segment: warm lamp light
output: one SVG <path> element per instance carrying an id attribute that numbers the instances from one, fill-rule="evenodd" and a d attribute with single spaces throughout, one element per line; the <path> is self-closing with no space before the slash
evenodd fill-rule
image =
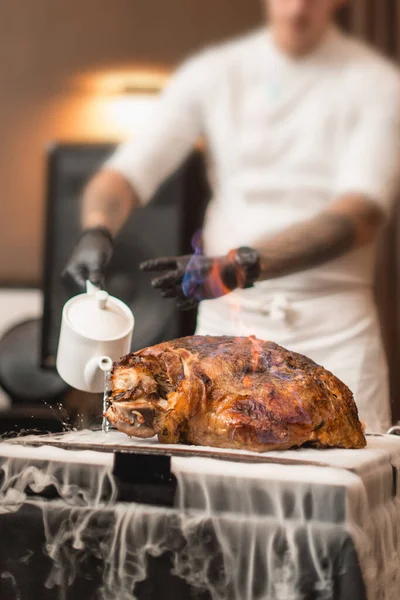
<path id="1" fill-rule="evenodd" d="M 169 78 L 169 73 L 165 69 L 153 67 L 136 67 L 131 69 L 117 69 L 112 71 L 88 73 L 77 77 L 70 83 L 76 99 L 73 104 L 69 104 L 68 118 L 63 119 L 65 125 L 66 120 L 73 124 L 73 129 L 77 131 L 77 136 L 95 139 L 110 139 L 121 140 L 134 136 L 140 125 L 149 118 L 154 106 L 157 102 L 159 94 L 165 86 Z"/>
<path id="2" fill-rule="evenodd" d="M 78 87 L 88 93 L 99 95 L 120 95 L 124 94 L 129 95 L 133 94 L 156 95 L 163 89 L 169 78 L 170 74 L 166 69 L 151 67 L 137 67 L 127 70 L 117 69 L 113 71 L 102 72 L 98 72 L 81 76 L 77 80 Z"/>

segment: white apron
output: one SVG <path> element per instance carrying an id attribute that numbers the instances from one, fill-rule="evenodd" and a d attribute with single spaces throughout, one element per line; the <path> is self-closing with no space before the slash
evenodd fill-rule
<path id="1" fill-rule="evenodd" d="M 304 354 L 333 373 L 347 385 L 353 393 L 358 407 L 361 420 L 365 423 L 369 432 L 381 433 L 388 430 L 391 421 L 388 382 L 388 370 L 382 343 L 377 313 L 372 292 L 364 288 L 346 291 L 332 292 L 323 294 L 288 292 L 264 295 L 263 300 L 243 303 L 244 292 L 236 292 L 222 299 L 204 302 L 200 305 L 197 333 L 201 335 L 223 335 L 240 336 L 255 335 L 260 339 L 274 341 L 290 350 Z"/>

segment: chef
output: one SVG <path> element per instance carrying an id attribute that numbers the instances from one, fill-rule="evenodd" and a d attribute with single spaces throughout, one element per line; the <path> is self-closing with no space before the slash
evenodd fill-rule
<path id="1" fill-rule="evenodd" d="M 132 140 L 122 145 L 89 183 L 83 196 L 82 235 L 65 270 L 82 286 L 87 278 L 99 284 L 113 251 L 114 240 L 132 209 L 148 202 L 160 184 L 179 166 L 201 136 L 205 141 L 212 177 L 213 197 L 206 216 L 201 247 L 188 257 L 161 257 L 143 264 L 145 270 L 154 271 L 153 285 L 166 297 L 175 297 L 183 310 L 199 304 L 197 333 L 215 335 L 255 335 L 307 355 L 342 379 L 352 389 L 362 418 L 370 431 L 383 432 L 390 424 L 388 373 L 373 295 L 376 239 L 390 211 L 397 188 L 400 162 L 400 83 L 398 69 L 371 49 L 340 31 L 334 24 L 335 12 L 346 0 L 265 0 L 269 26 L 222 45 L 211 47 L 188 59 L 178 70 L 163 93 L 153 115 Z"/>

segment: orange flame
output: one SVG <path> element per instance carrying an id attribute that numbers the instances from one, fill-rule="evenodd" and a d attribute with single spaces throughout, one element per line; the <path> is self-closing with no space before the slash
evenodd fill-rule
<path id="1" fill-rule="evenodd" d="M 243 331 L 243 335 L 237 335 L 237 340 L 247 337 L 251 345 L 252 363 L 252 370 L 256 371 L 258 367 L 264 341 L 257 338 L 254 334 L 245 324 L 241 317 L 241 309 L 240 300 L 237 295 L 232 295 L 232 291 L 224 282 L 222 276 L 220 263 L 216 260 L 212 266 L 211 270 L 207 277 L 210 296 L 215 297 L 227 296 L 229 305 L 231 321 L 237 325 L 239 330 Z M 242 381 L 244 386 L 250 388 L 254 383 L 252 376 L 244 376 Z"/>
<path id="2" fill-rule="evenodd" d="M 212 266 L 211 270 L 208 276 L 210 282 L 209 287 L 211 288 L 211 292 L 213 296 L 218 297 L 224 296 L 229 294 L 233 291 L 227 287 L 222 278 L 221 269 L 219 264 L 216 260 Z"/>
<path id="3" fill-rule="evenodd" d="M 242 382 L 244 386 L 248 388 L 252 387 L 253 383 L 253 381 L 251 377 L 247 375 L 243 377 Z"/>
<path id="4" fill-rule="evenodd" d="M 259 360 L 262 350 L 263 341 L 262 341 L 258 339 L 253 335 L 248 338 L 251 343 L 252 347 L 253 363 L 253 370 L 256 371 L 258 367 Z"/>

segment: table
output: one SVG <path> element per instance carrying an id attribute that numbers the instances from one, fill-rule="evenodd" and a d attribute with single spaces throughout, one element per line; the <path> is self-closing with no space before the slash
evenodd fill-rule
<path id="1" fill-rule="evenodd" d="M 121 600 L 136 599 L 262 600 L 393 600 L 399 596 L 398 554 L 400 539 L 400 517 L 398 479 L 400 464 L 400 439 L 393 436 L 370 436 L 366 451 L 325 451 L 305 450 L 283 453 L 292 464 L 281 464 L 282 453 L 268 455 L 266 463 L 252 464 L 206 458 L 171 456 L 171 467 L 176 487 L 174 502 L 143 503 L 120 501 L 115 473 L 115 455 L 111 452 L 65 450 L 52 447 L 32 447 L 14 443 L 0 443 L 0 463 L 5 474 L 0 490 L 0 594 L 1 600 L 93 599 Z"/>

